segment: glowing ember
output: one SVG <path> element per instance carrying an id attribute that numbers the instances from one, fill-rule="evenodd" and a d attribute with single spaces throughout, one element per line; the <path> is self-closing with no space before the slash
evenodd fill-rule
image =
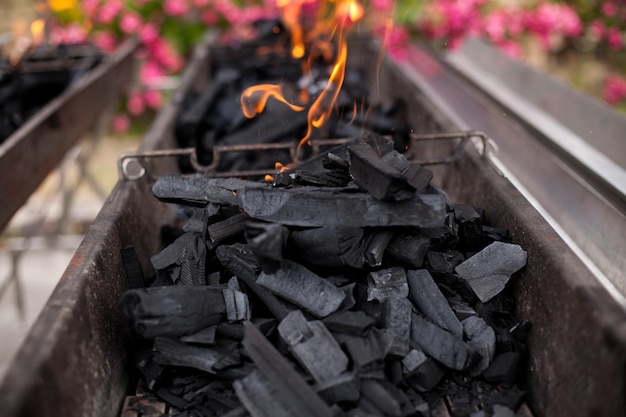
<path id="1" fill-rule="evenodd" d="M 312 62 L 320 58 L 330 66 L 330 74 L 321 93 L 314 95 L 308 92 L 306 86 L 302 86 L 296 97 L 300 105 L 292 104 L 285 96 L 281 85 L 264 84 L 250 87 L 244 91 L 241 97 L 242 110 L 246 117 L 251 118 L 264 111 L 268 98 L 272 97 L 287 105 L 294 111 L 307 110 L 307 133 L 300 141 L 296 155 L 296 163 L 302 146 L 308 142 L 314 128 L 320 128 L 330 117 L 344 80 L 347 56 L 346 32 L 363 17 L 364 12 L 361 4 L 356 0 L 278 0 L 277 5 L 281 13 L 281 18 L 291 36 L 291 55 L 297 59 L 302 58 L 302 80 L 314 81 L 315 77 L 310 72 Z M 277 167 L 284 171 L 286 167 Z"/>

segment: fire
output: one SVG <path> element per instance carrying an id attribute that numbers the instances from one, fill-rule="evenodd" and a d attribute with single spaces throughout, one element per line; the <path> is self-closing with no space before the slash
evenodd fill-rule
<path id="1" fill-rule="evenodd" d="M 346 39 L 346 32 L 362 19 L 364 13 L 363 6 L 356 0 L 276 0 L 283 23 L 289 31 L 291 38 L 291 55 L 297 59 L 302 59 L 303 80 L 313 81 L 315 77 L 310 73 L 312 63 L 321 58 L 330 65 L 331 69 L 323 90 L 314 96 L 304 87 L 293 97 L 298 99 L 300 105 L 293 104 L 284 96 L 282 86 L 266 84 L 253 86 L 246 89 L 241 96 L 242 109 L 246 117 L 251 118 L 263 111 L 268 99 L 272 97 L 287 105 L 294 111 L 307 111 L 307 132 L 300 141 L 296 155 L 296 163 L 302 147 L 309 142 L 313 129 L 322 127 L 331 115 L 344 80 L 348 49 Z"/>
<path id="2" fill-rule="evenodd" d="M 44 38 L 45 25 L 45 21 L 42 19 L 37 19 L 30 24 L 30 29 L 32 36 L 32 42 L 35 46 L 41 44 Z"/>

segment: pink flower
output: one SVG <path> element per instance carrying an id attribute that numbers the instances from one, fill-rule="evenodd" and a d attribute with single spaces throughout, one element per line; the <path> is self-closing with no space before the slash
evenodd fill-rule
<path id="1" fill-rule="evenodd" d="M 182 68 L 183 62 L 182 58 L 178 54 L 171 46 L 170 44 L 161 39 L 156 39 L 149 47 L 150 53 L 157 63 L 171 71 L 176 72 Z"/>
<path id="2" fill-rule="evenodd" d="M 610 18 L 616 16 L 617 12 L 617 5 L 612 1 L 607 1 L 602 4 L 601 8 L 604 15 Z"/>
<path id="3" fill-rule="evenodd" d="M 150 45 L 159 39 L 159 33 L 155 25 L 151 23 L 148 23 L 140 30 L 139 35 L 140 40 L 146 45 Z"/>
<path id="4" fill-rule="evenodd" d="M 517 59 L 521 58 L 523 54 L 522 50 L 519 44 L 515 42 L 511 41 L 503 41 L 496 44 L 497 48 L 505 54 L 512 58 Z"/>
<path id="5" fill-rule="evenodd" d="M 166 0 L 164 4 L 164 9 L 165 13 L 173 17 L 185 15 L 189 10 L 189 6 L 185 0 Z"/>
<path id="6" fill-rule="evenodd" d="M 163 97 L 162 96 L 162 92 L 158 90 L 147 90 L 144 94 L 143 98 L 144 98 L 145 103 L 148 107 L 156 110 L 160 108 L 162 104 Z"/>
<path id="7" fill-rule="evenodd" d="M 135 115 L 139 115 L 144 112 L 145 108 L 145 104 L 143 96 L 140 92 L 132 92 L 130 96 L 127 101 L 127 107 L 130 114 Z"/>
<path id="8" fill-rule="evenodd" d="M 93 35 L 93 40 L 94 44 L 104 52 L 109 53 L 114 50 L 116 45 L 116 41 L 114 35 L 110 32 L 98 32 Z"/>
<path id="9" fill-rule="evenodd" d="M 193 0 L 193 4 L 196 8 L 201 9 L 207 6 L 211 3 L 212 0 Z"/>
<path id="10" fill-rule="evenodd" d="M 614 106 L 618 104 L 626 98 L 626 79 L 623 78 L 616 75 L 608 75 L 605 81 L 603 94 L 605 101 L 609 104 Z"/>
<path id="11" fill-rule="evenodd" d="M 66 27 L 57 26 L 51 27 L 50 34 L 50 40 L 52 44 L 77 44 L 81 43 L 85 41 L 87 35 L 84 29 L 77 23 L 73 23 Z"/>
<path id="12" fill-rule="evenodd" d="M 130 126 L 130 121 L 127 115 L 123 114 L 117 114 L 113 120 L 112 124 L 113 132 L 117 134 L 122 134 L 127 132 Z"/>
<path id="13" fill-rule="evenodd" d="M 212 26 L 218 22 L 218 17 L 216 13 L 212 10 L 207 10 L 202 13 L 202 14 L 201 18 L 202 22 L 208 26 Z"/>
<path id="14" fill-rule="evenodd" d="M 156 62 L 152 61 L 146 61 L 142 66 L 140 70 L 140 80 L 143 85 L 149 86 L 164 76 L 164 73 L 160 66 Z"/>
<path id="15" fill-rule="evenodd" d="M 128 34 L 133 34 L 137 32 L 141 28 L 142 22 L 140 16 L 136 13 L 131 12 L 124 14 L 120 22 L 120 27 L 122 31 Z"/>
<path id="16" fill-rule="evenodd" d="M 384 47 L 392 58 L 397 61 L 404 61 L 407 57 L 407 42 L 409 38 L 408 32 L 404 28 L 396 27 L 392 27 L 390 30 L 383 29 L 384 37 Z"/>
<path id="17" fill-rule="evenodd" d="M 372 0 L 372 6 L 376 9 L 382 11 L 386 11 L 391 9 L 394 5 L 394 4 L 393 0 Z"/>
<path id="18" fill-rule="evenodd" d="M 487 35 L 491 41 L 496 43 L 503 41 L 506 35 L 507 25 L 507 18 L 505 14 L 501 11 L 497 10 L 487 15 L 484 21 L 484 30 Z"/>
<path id="19" fill-rule="evenodd" d="M 122 8 L 122 0 L 109 0 L 103 4 L 98 15 L 100 22 L 104 24 L 108 24 L 112 22 L 117 15 L 118 15 Z"/>
<path id="20" fill-rule="evenodd" d="M 623 45 L 622 39 L 622 35 L 618 29 L 614 28 L 609 28 L 607 31 L 607 42 L 609 47 L 614 50 L 617 51 L 621 49 Z"/>
<path id="21" fill-rule="evenodd" d="M 590 32 L 593 37 L 597 39 L 601 39 L 604 35 L 605 29 L 604 23 L 599 20 L 593 20 L 590 25 Z"/>
<path id="22" fill-rule="evenodd" d="M 99 6 L 99 0 L 83 0 L 82 2 L 82 6 L 86 16 L 90 19 L 92 19 L 96 17 L 96 13 Z"/>

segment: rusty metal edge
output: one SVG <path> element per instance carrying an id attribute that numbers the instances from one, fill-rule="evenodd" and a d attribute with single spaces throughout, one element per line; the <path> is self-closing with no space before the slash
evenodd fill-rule
<path id="1" fill-rule="evenodd" d="M 127 40 L 110 56 L 86 75 L 71 85 L 61 94 L 46 105 L 0 145 L 0 170 L 3 174 L 0 178 L 0 199 L 3 203 L 0 213 L 0 231 L 4 228 L 15 213 L 43 180 L 62 159 L 65 154 L 96 122 L 112 101 L 122 93 L 133 77 L 133 54 L 139 43 L 135 40 Z"/>

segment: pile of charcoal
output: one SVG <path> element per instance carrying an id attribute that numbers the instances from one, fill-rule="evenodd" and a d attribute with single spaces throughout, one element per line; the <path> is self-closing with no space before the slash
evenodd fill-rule
<path id="1" fill-rule="evenodd" d="M 523 379 L 529 323 L 515 321 L 509 279 L 526 264 L 527 254 L 519 245 L 512 244 L 507 230 L 486 226 L 480 209 L 451 202 L 444 192 L 431 184 L 432 172 L 408 160 L 387 140 L 371 132 L 276 176 L 274 184 L 231 178 L 226 179 L 170 175 L 160 178 L 152 188 L 158 200 L 179 204 L 179 213 L 187 219 L 175 240 L 150 260 L 157 274 L 146 288 L 129 247 L 123 252 L 131 288 L 120 302 L 136 333 L 136 362 L 146 387 L 171 406 L 173 416 L 422 416 L 437 415 L 470 416 L 512 416 L 524 402 Z"/>

